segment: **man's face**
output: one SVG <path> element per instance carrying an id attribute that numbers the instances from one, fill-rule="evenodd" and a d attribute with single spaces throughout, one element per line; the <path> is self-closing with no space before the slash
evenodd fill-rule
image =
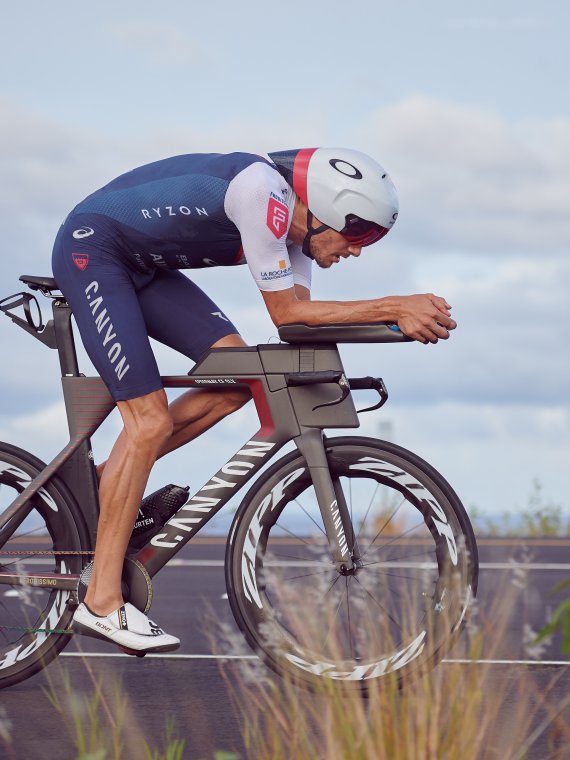
<path id="1" fill-rule="evenodd" d="M 317 265 L 322 268 L 329 268 L 334 264 L 339 262 L 341 258 L 345 259 L 351 256 L 359 257 L 362 248 L 352 244 L 338 232 L 330 228 L 312 237 L 310 243 L 310 251 Z"/>

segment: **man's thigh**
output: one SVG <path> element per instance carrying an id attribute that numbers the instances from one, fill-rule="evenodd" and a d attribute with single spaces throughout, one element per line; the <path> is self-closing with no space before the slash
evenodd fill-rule
<path id="1" fill-rule="evenodd" d="M 138 291 L 138 298 L 149 336 L 187 356 L 196 362 L 209 348 L 232 335 L 236 335 L 236 340 L 240 340 L 236 327 L 216 304 L 193 282 L 179 270 L 159 270 L 149 284 Z"/>
<path id="2" fill-rule="evenodd" d="M 149 341 L 145 321 L 139 303 L 135 285 L 130 272 L 120 261 L 93 249 L 89 254 L 89 264 L 82 269 L 74 265 L 72 255 L 64 249 L 54 259 L 54 271 L 58 284 L 71 306 L 86 351 L 116 401 L 137 398 L 162 388 L 159 372 Z"/>

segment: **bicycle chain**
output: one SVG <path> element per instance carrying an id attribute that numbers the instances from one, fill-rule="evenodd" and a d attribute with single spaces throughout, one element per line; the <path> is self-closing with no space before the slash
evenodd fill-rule
<path id="1" fill-rule="evenodd" d="M 38 556 L 39 555 L 93 555 L 95 550 L 89 551 L 74 551 L 70 550 L 52 551 L 42 550 L 44 551 L 36 550 L 23 550 L 19 551 L 0 551 L 0 556 L 7 555 L 24 555 L 22 554 Z"/>

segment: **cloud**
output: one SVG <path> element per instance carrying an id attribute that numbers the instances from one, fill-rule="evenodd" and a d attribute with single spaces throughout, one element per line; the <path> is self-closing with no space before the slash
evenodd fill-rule
<path id="1" fill-rule="evenodd" d="M 460 326 L 449 342 L 431 346 L 343 346 L 341 352 L 348 375 L 370 374 L 384 376 L 392 399 L 380 419 L 393 419 L 398 441 L 421 452 L 455 481 L 466 483 L 466 500 L 488 504 L 497 493 L 522 504 L 531 478 L 537 475 L 558 494 L 563 494 L 562 474 L 568 457 L 568 412 L 567 389 L 570 367 L 566 333 L 570 318 L 566 284 L 570 279 L 570 266 L 565 255 L 570 237 L 566 203 L 570 193 L 570 122 L 564 119 L 508 121 L 484 109 L 415 96 L 380 110 L 347 141 L 377 156 L 390 170 L 402 197 L 402 214 L 393 232 L 378 245 L 365 250 L 360 258 L 314 274 L 314 298 L 343 300 L 432 291 L 447 297 Z M 328 129 L 323 115 L 316 112 L 281 120 L 235 117 L 213 131 L 196 124 L 174 124 L 126 138 L 119 134 L 73 128 L 5 100 L 0 131 L 0 228 L 4 245 L 0 296 L 18 290 L 17 275 L 48 273 L 51 244 L 60 221 L 77 201 L 119 173 L 162 156 L 201 150 L 253 150 L 322 143 Z M 0 435 L 49 458 L 65 434 L 56 353 L 38 344 L 0 315 L 1 375 Z M 191 275 L 231 317 L 251 343 L 264 342 L 277 334 L 246 268 L 195 272 Z M 188 362 L 167 348 L 156 347 L 157 357 L 163 373 L 187 372 Z M 242 431 L 234 426 L 234 433 L 214 433 L 214 448 L 222 441 L 230 455 L 242 441 Z M 199 480 L 209 474 L 209 443 L 196 443 Z M 187 457 L 176 454 L 174 470 L 186 482 Z M 118 425 L 101 434 L 102 448 L 107 448 Z M 80 347 L 82 371 L 92 372 Z M 251 407 L 243 419 L 252 424 Z M 40 296 L 47 317 L 50 305 Z"/>
<path id="2" fill-rule="evenodd" d="M 567 485 L 567 463 L 570 456 L 570 410 L 567 405 L 533 407 L 523 404 L 507 406 L 501 404 L 443 401 L 415 406 L 389 404 L 376 416 L 363 414 L 360 434 L 384 437 L 387 431 L 389 439 L 423 457 L 439 470 L 456 489 L 465 506 L 476 505 L 484 510 L 498 513 L 527 505 L 533 481 L 537 479 L 545 485 L 545 499 L 559 504 L 566 510 L 570 509 Z"/>
<path id="3" fill-rule="evenodd" d="M 570 195 L 569 151 L 570 137 L 570 120 L 563 119 L 510 123 L 494 112 L 478 107 L 445 103 L 423 96 L 414 96 L 377 111 L 368 124 L 362 128 L 362 138 L 373 153 L 385 161 L 401 193 L 402 205 L 398 227 L 406 242 L 446 249 L 476 250 L 487 255 L 523 254 L 527 255 L 564 254 L 570 244 L 570 217 L 567 212 L 567 200 Z"/>
<path id="4" fill-rule="evenodd" d="M 15 415 L 7 413 L 7 409 L 3 408 L 0 417 L 0 439 L 29 450 L 41 458 L 52 458 L 58 450 L 62 449 L 69 439 L 65 417 L 65 411 L 63 401 L 59 401 L 30 412 Z"/>

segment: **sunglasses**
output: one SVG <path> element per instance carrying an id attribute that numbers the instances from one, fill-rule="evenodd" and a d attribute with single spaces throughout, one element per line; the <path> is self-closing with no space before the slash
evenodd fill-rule
<path id="1" fill-rule="evenodd" d="M 373 222 L 367 221 L 355 216 L 346 216 L 346 226 L 339 231 L 350 243 L 356 246 L 361 247 L 370 245 L 378 241 L 388 233 L 389 229 Z"/>

